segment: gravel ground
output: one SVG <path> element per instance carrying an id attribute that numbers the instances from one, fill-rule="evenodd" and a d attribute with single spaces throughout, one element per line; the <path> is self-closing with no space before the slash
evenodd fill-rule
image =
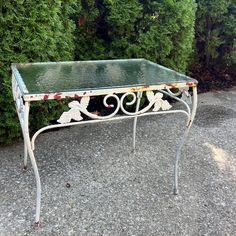
<path id="1" fill-rule="evenodd" d="M 183 149 L 180 165 L 180 193 L 176 196 L 172 195 L 173 181 L 173 168 L 175 149 L 178 138 L 182 133 L 185 120 L 183 115 L 165 115 L 139 118 L 137 132 L 137 148 L 135 153 L 131 153 L 132 133 L 132 121 L 123 121 L 65 128 L 55 131 L 42 134 L 36 142 L 36 156 L 42 183 L 42 203 L 41 216 L 42 226 L 38 229 L 33 228 L 35 209 L 35 180 L 31 165 L 26 173 L 22 173 L 23 153 L 23 142 L 0 149 L 0 236 L 29 235 L 123 235 L 140 235 L 144 236 L 155 235 L 209 235 L 216 236 L 236 235 L 236 88 L 229 90 L 200 94 L 198 112 L 188 140 Z"/>

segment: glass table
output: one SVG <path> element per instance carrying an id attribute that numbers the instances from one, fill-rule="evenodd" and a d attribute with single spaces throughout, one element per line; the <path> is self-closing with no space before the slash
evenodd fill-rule
<path id="1" fill-rule="evenodd" d="M 35 173 L 37 193 L 36 200 L 36 214 L 35 219 L 36 225 L 39 225 L 40 215 L 41 191 L 41 185 L 39 173 L 34 155 L 35 143 L 36 137 L 42 132 L 46 130 L 61 127 L 115 120 L 122 119 L 133 119 L 133 137 L 132 148 L 135 149 L 135 142 L 137 119 L 140 116 L 175 113 L 181 113 L 185 114 L 187 119 L 184 133 L 178 144 L 174 169 L 174 194 L 178 194 L 178 164 L 182 147 L 187 136 L 195 116 L 197 105 L 197 81 L 189 77 L 147 60 L 143 59 L 125 59 L 123 60 L 110 60 L 88 61 L 64 62 L 20 63 L 16 64 L 12 64 L 12 89 L 18 115 L 22 130 L 24 141 L 24 169 L 27 169 L 27 158 L 29 155 Z M 57 120 L 58 124 L 49 125 L 40 129 L 30 138 L 28 122 L 29 118 L 30 103 L 38 100 L 69 99 L 68 104 L 69 110 L 64 112 Z M 103 104 L 107 109 L 112 108 L 110 113 L 105 116 L 101 116 L 88 111 L 89 99 L 94 96 L 103 96 Z M 170 104 L 166 97 L 169 97 L 183 104 L 184 109 L 172 109 L 173 104 Z M 140 106 L 140 101 L 142 97 L 146 98 L 145 106 Z M 126 108 L 132 105 L 136 107 L 133 112 Z M 188 89 L 191 88 L 193 97 L 193 103 Z M 88 116 L 88 120 L 83 118 Z"/>

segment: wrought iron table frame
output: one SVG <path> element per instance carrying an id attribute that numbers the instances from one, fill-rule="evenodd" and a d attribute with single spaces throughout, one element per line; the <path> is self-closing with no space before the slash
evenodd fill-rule
<path id="1" fill-rule="evenodd" d="M 136 134 L 137 118 L 142 116 L 162 114 L 179 113 L 185 114 L 187 118 L 186 127 L 182 137 L 180 139 L 177 147 L 175 164 L 174 165 L 174 194 L 178 194 L 178 165 L 182 148 L 194 119 L 197 107 L 197 82 L 177 83 L 168 84 L 164 83 L 155 85 L 145 86 L 138 86 L 100 89 L 80 91 L 61 92 L 53 93 L 25 94 L 24 92 L 27 88 L 21 85 L 25 83 L 19 83 L 22 79 L 14 64 L 12 66 L 12 90 L 17 112 L 22 130 L 24 141 L 24 169 L 27 169 L 27 160 L 29 155 L 36 180 L 36 187 L 37 191 L 36 196 L 36 210 L 35 221 L 37 226 L 39 224 L 40 216 L 41 194 L 41 185 L 39 173 L 34 154 L 35 144 L 35 140 L 39 134 L 46 130 L 62 127 L 86 124 L 99 122 L 133 118 L 133 151 L 135 148 L 135 140 Z M 45 126 L 37 131 L 31 138 L 29 132 L 29 119 L 30 103 L 35 101 L 57 99 L 64 99 L 75 98 L 75 100 L 69 103 L 70 110 L 68 112 L 64 112 L 58 121 L 59 124 Z M 92 96 L 105 96 L 103 100 L 105 107 L 109 108 L 113 107 L 114 111 L 110 114 L 106 116 L 100 116 L 92 113 L 87 110 L 87 107 Z M 163 94 L 170 97 L 175 100 L 182 103 L 186 109 L 170 110 L 171 106 L 168 101 L 163 99 Z M 149 103 L 146 107 L 140 109 L 140 101 L 144 91 Z M 187 88 L 192 88 L 193 100 L 191 109 L 186 100 L 191 98 Z M 136 107 L 135 112 L 130 112 L 124 107 L 124 103 L 129 106 L 136 103 Z M 108 104 L 107 100 L 111 97 L 116 100 L 116 107 L 112 104 Z M 82 121 L 81 112 L 92 119 Z M 127 96 L 132 96 L 132 101 L 128 102 L 124 101 Z M 120 109 L 125 115 L 123 116 L 115 116 Z M 174 89 L 179 91 L 174 93 L 170 89 Z M 123 94 L 121 97 L 116 94 Z M 75 122 L 70 122 L 73 120 L 78 120 Z"/>

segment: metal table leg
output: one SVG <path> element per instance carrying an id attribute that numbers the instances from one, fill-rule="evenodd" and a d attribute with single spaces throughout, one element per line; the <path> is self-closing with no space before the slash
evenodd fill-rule
<path id="1" fill-rule="evenodd" d="M 137 119 L 139 117 L 135 116 L 133 124 L 133 151 L 135 150 L 136 136 Z M 139 111 L 140 103 L 142 96 L 142 92 L 138 91 L 140 92 L 137 92 L 137 102 L 135 112 L 137 113 Z"/>
<path id="2" fill-rule="evenodd" d="M 28 152 L 31 162 L 34 172 L 36 180 L 36 186 L 37 190 L 36 195 L 36 206 L 35 225 L 37 226 L 39 225 L 40 215 L 41 194 L 41 183 L 38 169 L 32 148 L 30 140 L 28 123 L 29 117 L 30 102 L 25 102 L 24 113 L 24 129 L 23 127 L 24 144 L 26 148 L 25 153 L 26 153 L 25 157 L 27 157 L 27 154 Z M 24 161 L 28 160 L 26 159 L 24 159 Z M 26 164 L 25 162 L 23 163 Z"/>
<path id="3" fill-rule="evenodd" d="M 182 137 L 180 140 L 177 148 L 176 157 L 174 168 L 174 194 L 177 195 L 178 193 L 178 166 L 180 158 L 181 152 L 181 150 L 187 137 L 192 124 L 196 113 L 197 105 L 197 88 L 195 87 L 193 87 L 193 104 L 190 119 Z"/>

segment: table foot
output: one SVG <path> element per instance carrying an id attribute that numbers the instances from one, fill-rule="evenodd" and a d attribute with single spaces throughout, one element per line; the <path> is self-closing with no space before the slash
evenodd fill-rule
<path id="1" fill-rule="evenodd" d="M 27 169 L 27 165 L 28 153 L 26 142 L 25 136 L 24 138 L 24 169 Z"/>
<path id="2" fill-rule="evenodd" d="M 37 229 L 41 228 L 42 227 L 42 223 L 39 221 L 34 223 L 34 228 Z"/>
<path id="3" fill-rule="evenodd" d="M 173 193 L 174 195 L 178 195 L 178 189 L 176 188 L 174 188 Z"/>
<path id="4" fill-rule="evenodd" d="M 133 155 L 137 154 L 136 153 L 136 149 L 134 148 L 132 148 L 131 153 Z"/>
<path id="5" fill-rule="evenodd" d="M 23 166 L 22 170 L 23 168 L 23 172 L 26 172 L 27 170 L 27 166 Z"/>

